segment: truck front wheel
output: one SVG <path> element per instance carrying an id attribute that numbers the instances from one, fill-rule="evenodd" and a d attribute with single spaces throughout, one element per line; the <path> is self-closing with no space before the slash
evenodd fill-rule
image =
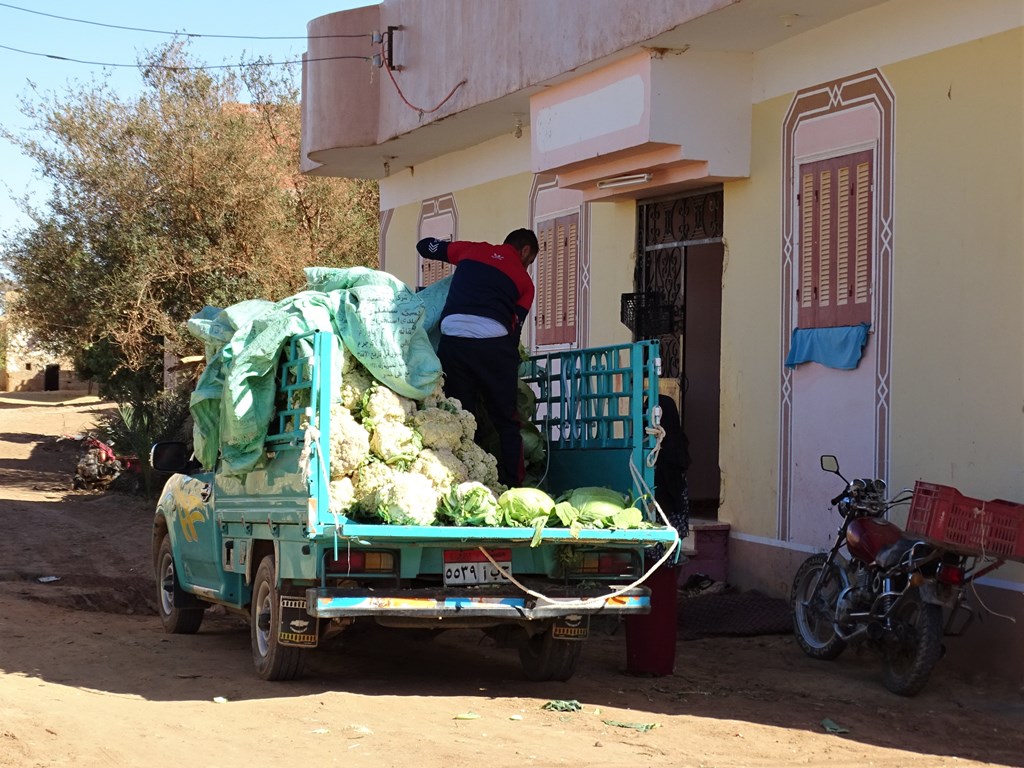
<path id="1" fill-rule="evenodd" d="M 553 638 L 551 626 L 543 632 L 526 638 L 519 646 L 519 655 L 526 678 L 535 681 L 568 681 L 573 675 L 584 643 L 579 640 L 562 640 Z"/>
<path id="2" fill-rule="evenodd" d="M 204 615 L 204 608 L 193 606 L 200 602 L 182 590 L 176 575 L 173 556 L 171 548 L 170 537 L 165 533 L 159 546 L 156 564 L 157 602 L 159 615 L 166 632 L 174 634 L 194 634 L 200 629 Z"/>
<path id="3" fill-rule="evenodd" d="M 303 649 L 279 644 L 278 637 L 281 622 L 279 592 L 276 585 L 274 558 L 266 555 L 259 564 L 253 584 L 251 611 L 251 644 L 254 663 L 258 676 L 264 680 L 275 681 L 292 680 L 299 676 L 304 659 Z"/>

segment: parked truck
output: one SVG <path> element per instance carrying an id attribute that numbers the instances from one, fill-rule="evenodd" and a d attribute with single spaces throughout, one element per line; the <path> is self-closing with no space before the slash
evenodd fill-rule
<path id="1" fill-rule="evenodd" d="M 153 446 L 153 467 L 173 474 L 165 485 L 156 510 L 152 542 L 160 618 L 167 633 L 197 633 L 207 608 L 216 604 L 249 617 L 254 668 L 263 680 L 287 680 L 298 676 L 308 652 L 353 623 L 368 621 L 394 628 L 478 628 L 506 647 L 517 648 L 525 675 L 531 680 L 567 680 L 573 675 L 592 616 L 642 614 L 650 611 L 650 591 L 642 584 L 650 569 L 650 551 L 671 558 L 679 537 L 653 505 L 653 467 L 659 444 L 658 343 L 647 342 L 559 352 L 530 358 L 520 370 L 537 399 L 534 422 L 547 443 L 543 488 L 553 495 L 584 486 L 604 486 L 638 497 L 649 523 L 639 528 L 461 526 L 376 524 L 332 511 L 329 495 L 332 386 L 330 373 L 339 342 L 327 331 L 290 337 L 281 354 L 276 377 L 279 403 L 266 437 L 264 462 L 243 475 L 199 467 L 185 443 L 164 443 Z"/>

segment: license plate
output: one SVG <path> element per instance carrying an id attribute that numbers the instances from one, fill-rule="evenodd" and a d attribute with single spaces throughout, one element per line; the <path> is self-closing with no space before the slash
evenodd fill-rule
<path id="1" fill-rule="evenodd" d="M 472 550 L 445 550 L 444 555 L 444 564 L 443 581 L 446 586 L 489 584 L 492 583 L 509 583 L 502 574 L 485 556 L 479 549 Z M 507 572 L 511 574 L 511 549 L 495 549 L 489 551 L 491 558 Z"/>

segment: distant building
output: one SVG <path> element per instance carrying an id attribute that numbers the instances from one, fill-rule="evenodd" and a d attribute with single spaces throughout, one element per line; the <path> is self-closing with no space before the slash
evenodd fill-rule
<path id="1" fill-rule="evenodd" d="M 78 379 L 72 361 L 40 350 L 29 334 L 12 328 L 6 316 L 0 315 L 0 350 L 5 349 L 7 354 L 0 356 L 0 391 L 91 391 L 92 383 Z M 13 295 L 9 293 L 5 297 L 8 306 Z"/>

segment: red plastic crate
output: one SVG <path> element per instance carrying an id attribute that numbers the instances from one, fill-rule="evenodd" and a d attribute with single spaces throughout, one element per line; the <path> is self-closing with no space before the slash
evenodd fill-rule
<path id="1" fill-rule="evenodd" d="M 906 531 L 957 552 L 969 555 L 1024 561 L 1024 505 L 999 499 L 984 501 L 964 496 L 952 487 L 918 481 L 915 486 L 914 494 L 906 527 Z"/>

